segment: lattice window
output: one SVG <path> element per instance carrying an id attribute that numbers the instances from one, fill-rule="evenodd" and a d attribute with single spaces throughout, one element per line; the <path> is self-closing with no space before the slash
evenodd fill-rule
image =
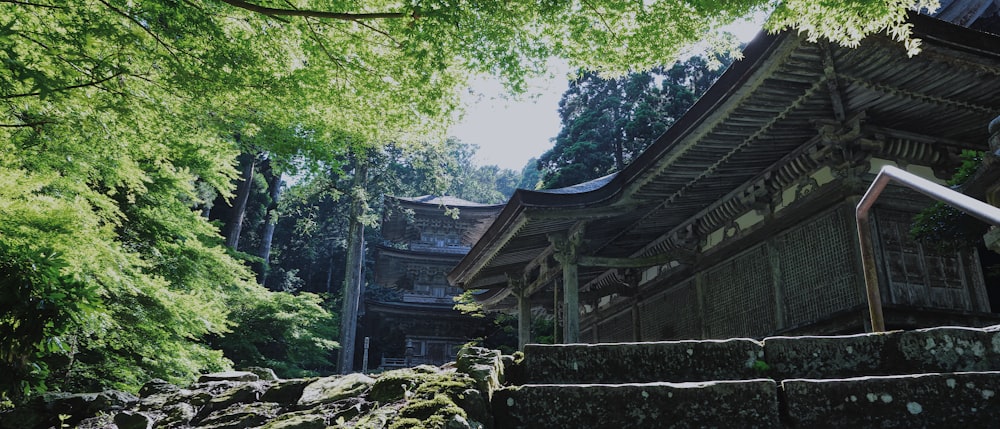
<path id="1" fill-rule="evenodd" d="M 669 288 L 644 300 L 639 306 L 641 337 L 642 341 L 651 341 L 681 339 L 700 339 L 701 333 L 698 314 L 699 310 L 695 285 L 691 279 L 680 284 Z"/>
<path id="2" fill-rule="evenodd" d="M 833 210 L 782 234 L 771 242 L 778 259 L 785 299 L 787 322 L 793 326 L 815 321 L 837 311 L 845 310 L 862 302 L 861 287 L 856 273 L 854 241 L 852 236 L 854 229 L 849 226 L 847 217 L 842 210 Z"/>
<path id="3" fill-rule="evenodd" d="M 877 211 L 875 216 L 880 238 L 879 246 L 882 252 L 883 269 L 886 273 L 889 280 L 890 303 L 930 307 L 968 310 L 972 309 L 968 286 L 969 280 L 960 254 L 936 252 L 909 238 L 913 215 L 905 212 L 881 209 Z"/>
<path id="4" fill-rule="evenodd" d="M 633 341 L 633 322 L 631 309 L 621 312 L 601 322 L 598 326 L 598 342 L 628 342 Z"/>
<path id="5" fill-rule="evenodd" d="M 705 274 L 706 327 L 711 338 L 762 336 L 774 331 L 774 295 L 770 265 L 767 258 L 766 247 L 762 244 L 720 264 Z"/>

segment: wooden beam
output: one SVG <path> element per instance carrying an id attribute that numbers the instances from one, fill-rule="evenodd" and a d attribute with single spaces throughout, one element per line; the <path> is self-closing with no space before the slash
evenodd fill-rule
<path id="1" fill-rule="evenodd" d="M 673 251 L 651 256 L 643 257 L 626 257 L 622 258 L 590 256 L 579 256 L 577 262 L 580 266 L 612 268 L 647 268 L 664 264 L 691 256 L 691 252 L 681 251 Z"/>
<path id="2" fill-rule="evenodd" d="M 996 115 L 996 110 L 990 106 L 944 97 L 925 94 L 891 85 L 873 82 L 867 79 L 849 75 L 839 75 L 849 82 L 879 93 L 897 96 L 915 101 L 933 104 L 938 106 L 963 110 L 969 112 L 987 115 Z"/>
<path id="3" fill-rule="evenodd" d="M 569 219 L 582 220 L 599 219 L 615 217 L 636 209 L 639 204 L 620 204 L 603 207 L 594 208 L 590 207 L 574 208 L 556 208 L 545 210 L 536 210 L 525 214 L 530 220 L 546 220 Z"/>
<path id="4" fill-rule="evenodd" d="M 542 289 L 548 284 L 561 274 L 561 271 L 552 269 L 544 272 L 534 281 L 524 287 L 525 292 L 528 296 L 532 295 Z"/>
<path id="5" fill-rule="evenodd" d="M 835 119 L 839 122 L 843 122 L 846 118 L 846 110 L 845 105 L 838 82 L 836 69 L 834 60 L 831 53 L 829 42 L 823 41 L 820 46 L 823 53 L 822 57 L 822 61 L 824 69 L 824 73 L 827 83 L 827 88 L 829 92 Z"/>
<path id="6" fill-rule="evenodd" d="M 467 286 L 478 277 L 481 271 L 496 255 L 520 230 L 527 223 L 527 219 L 524 215 L 519 214 L 509 227 L 505 229 L 502 236 L 493 240 L 490 244 L 489 249 L 479 254 L 480 257 L 470 266 L 457 275 L 454 279 L 449 279 L 453 284 L 467 290 L 475 288 Z"/>
<path id="7" fill-rule="evenodd" d="M 476 301 L 484 307 L 491 307 L 496 305 L 503 301 L 513 293 L 512 288 L 506 287 L 498 293 L 487 299 L 480 301 Z"/>
<path id="8" fill-rule="evenodd" d="M 915 132 L 867 124 L 861 126 L 865 136 L 872 136 L 880 134 L 891 137 L 928 143 L 933 144 L 941 144 L 964 149 L 977 150 L 981 148 L 981 143 L 973 143 L 951 139 L 944 136 L 933 136 Z"/>

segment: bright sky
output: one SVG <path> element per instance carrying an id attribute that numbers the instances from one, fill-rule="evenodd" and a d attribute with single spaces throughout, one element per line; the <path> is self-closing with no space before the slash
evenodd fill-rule
<path id="1" fill-rule="evenodd" d="M 488 78 L 481 78 L 472 83 L 473 90 L 464 97 L 466 111 L 463 119 L 451 128 L 449 134 L 467 143 L 479 145 L 476 159 L 480 165 L 494 164 L 504 168 L 520 171 L 530 158 L 539 156 L 553 146 L 552 141 L 560 130 L 560 121 L 557 109 L 562 94 L 568 87 L 568 66 L 556 64 L 551 67 L 552 78 L 531 80 L 527 93 L 535 96 L 524 96 L 519 99 L 508 99 L 498 81 Z M 749 41 L 757 32 L 764 17 L 754 17 L 756 23 L 737 24 L 726 29 L 734 34 L 742 41 Z"/>
<path id="2" fill-rule="evenodd" d="M 479 145 L 476 158 L 480 165 L 494 164 L 504 168 L 520 171 L 531 157 L 537 157 L 552 147 L 551 139 L 557 135 L 560 129 L 560 121 L 557 109 L 562 94 L 568 87 L 568 65 L 555 63 L 551 68 L 551 78 L 539 78 L 531 80 L 526 94 L 516 99 L 510 98 L 497 80 L 490 78 L 476 79 L 472 84 L 472 89 L 462 97 L 467 109 L 463 119 L 450 129 L 450 133 L 464 142 Z"/>

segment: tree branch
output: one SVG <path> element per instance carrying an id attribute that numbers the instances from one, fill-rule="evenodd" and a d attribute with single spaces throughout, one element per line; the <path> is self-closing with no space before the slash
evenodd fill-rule
<path id="1" fill-rule="evenodd" d="M 419 18 L 420 14 L 416 12 L 411 14 L 387 12 L 388 13 L 349 13 L 335 12 L 301 9 L 282 9 L 263 6 L 240 0 L 219 0 L 232 6 L 261 14 L 275 16 L 290 16 L 309 17 L 331 19 L 347 21 L 357 21 L 381 19 Z"/>
<path id="2" fill-rule="evenodd" d="M 123 72 L 119 72 L 98 80 L 55 89 L 54 89 L 49 92 L 60 92 L 87 87 L 96 86 L 115 78 L 124 74 Z M 0 99 L 6 100 L 9 99 L 37 96 L 41 95 L 43 91 L 35 91 L 37 92 L 15 94 L 0 96 Z"/>
<path id="3" fill-rule="evenodd" d="M 11 0 L 0 0 L 0 3 L 9 3 L 17 5 L 39 7 L 43 8 L 56 9 L 65 9 L 65 7 L 56 5 L 38 3 L 34 3 L 25 1 Z"/>
<path id="4" fill-rule="evenodd" d="M 174 51 L 173 47 L 165 42 L 146 25 L 141 22 L 131 15 L 115 7 L 103 0 L 97 0 L 109 9 L 119 15 L 131 21 L 156 41 L 160 46 L 164 48 L 177 64 L 182 64 L 182 63 Z"/>
<path id="5" fill-rule="evenodd" d="M 617 33 L 607 22 L 604 15 L 596 8 L 591 4 L 585 0 L 581 2 L 587 7 L 593 11 L 601 21 L 604 26 L 612 36 L 616 43 L 622 43 Z"/>
<path id="6" fill-rule="evenodd" d="M 12 124 L 0 123 L 0 128 L 34 128 L 43 125 L 53 123 L 52 121 L 40 121 L 36 122 L 16 124 Z"/>

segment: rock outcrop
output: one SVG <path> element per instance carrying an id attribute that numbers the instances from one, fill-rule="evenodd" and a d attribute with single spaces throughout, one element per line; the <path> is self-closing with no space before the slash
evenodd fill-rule
<path id="1" fill-rule="evenodd" d="M 0 429 L 23 429 L 68 427 L 133 429 L 176 428 L 242 429 L 411 428 L 461 429 L 659 427 L 755 427 L 778 428 L 827 427 L 995 427 L 1000 419 L 1000 326 L 982 329 L 949 327 L 861 335 L 603 344 L 529 345 L 516 357 L 481 348 L 463 348 L 456 362 L 442 367 L 421 366 L 395 370 L 376 375 L 357 374 L 278 381 L 262 370 L 209 374 L 183 389 L 160 380 L 149 381 L 136 396 L 114 391 L 86 394 L 52 394 L 0 415 Z"/>
<path id="2" fill-rule="evenodd" d="M 182 428 L 238 429 L 247 428 L 282 429 L 322 429 L 330 427 L 385 428 L 445 428 L 450 429 L 493 428 L 493 418 L 488 405 L 493 389 L 498 389 L 503 381 L 502 359 L 499 352 L 471 347 L 462 350 L 456 364 L 440 367 L 424 366 L 394 370 L 371 376 L 358 373 L 340 376 L 279 380 L 269 370 L 235 371 L 202 375 L 196 383 L 182 388 L 160 380 L 153 380 L 141 387 L 138 397 L 125 392 L 111 391 L 87 394 L 49 394 L 15 409 L 0 414 L 0 429 L 33 429 L 70 427 L 131 429 Z"/>

